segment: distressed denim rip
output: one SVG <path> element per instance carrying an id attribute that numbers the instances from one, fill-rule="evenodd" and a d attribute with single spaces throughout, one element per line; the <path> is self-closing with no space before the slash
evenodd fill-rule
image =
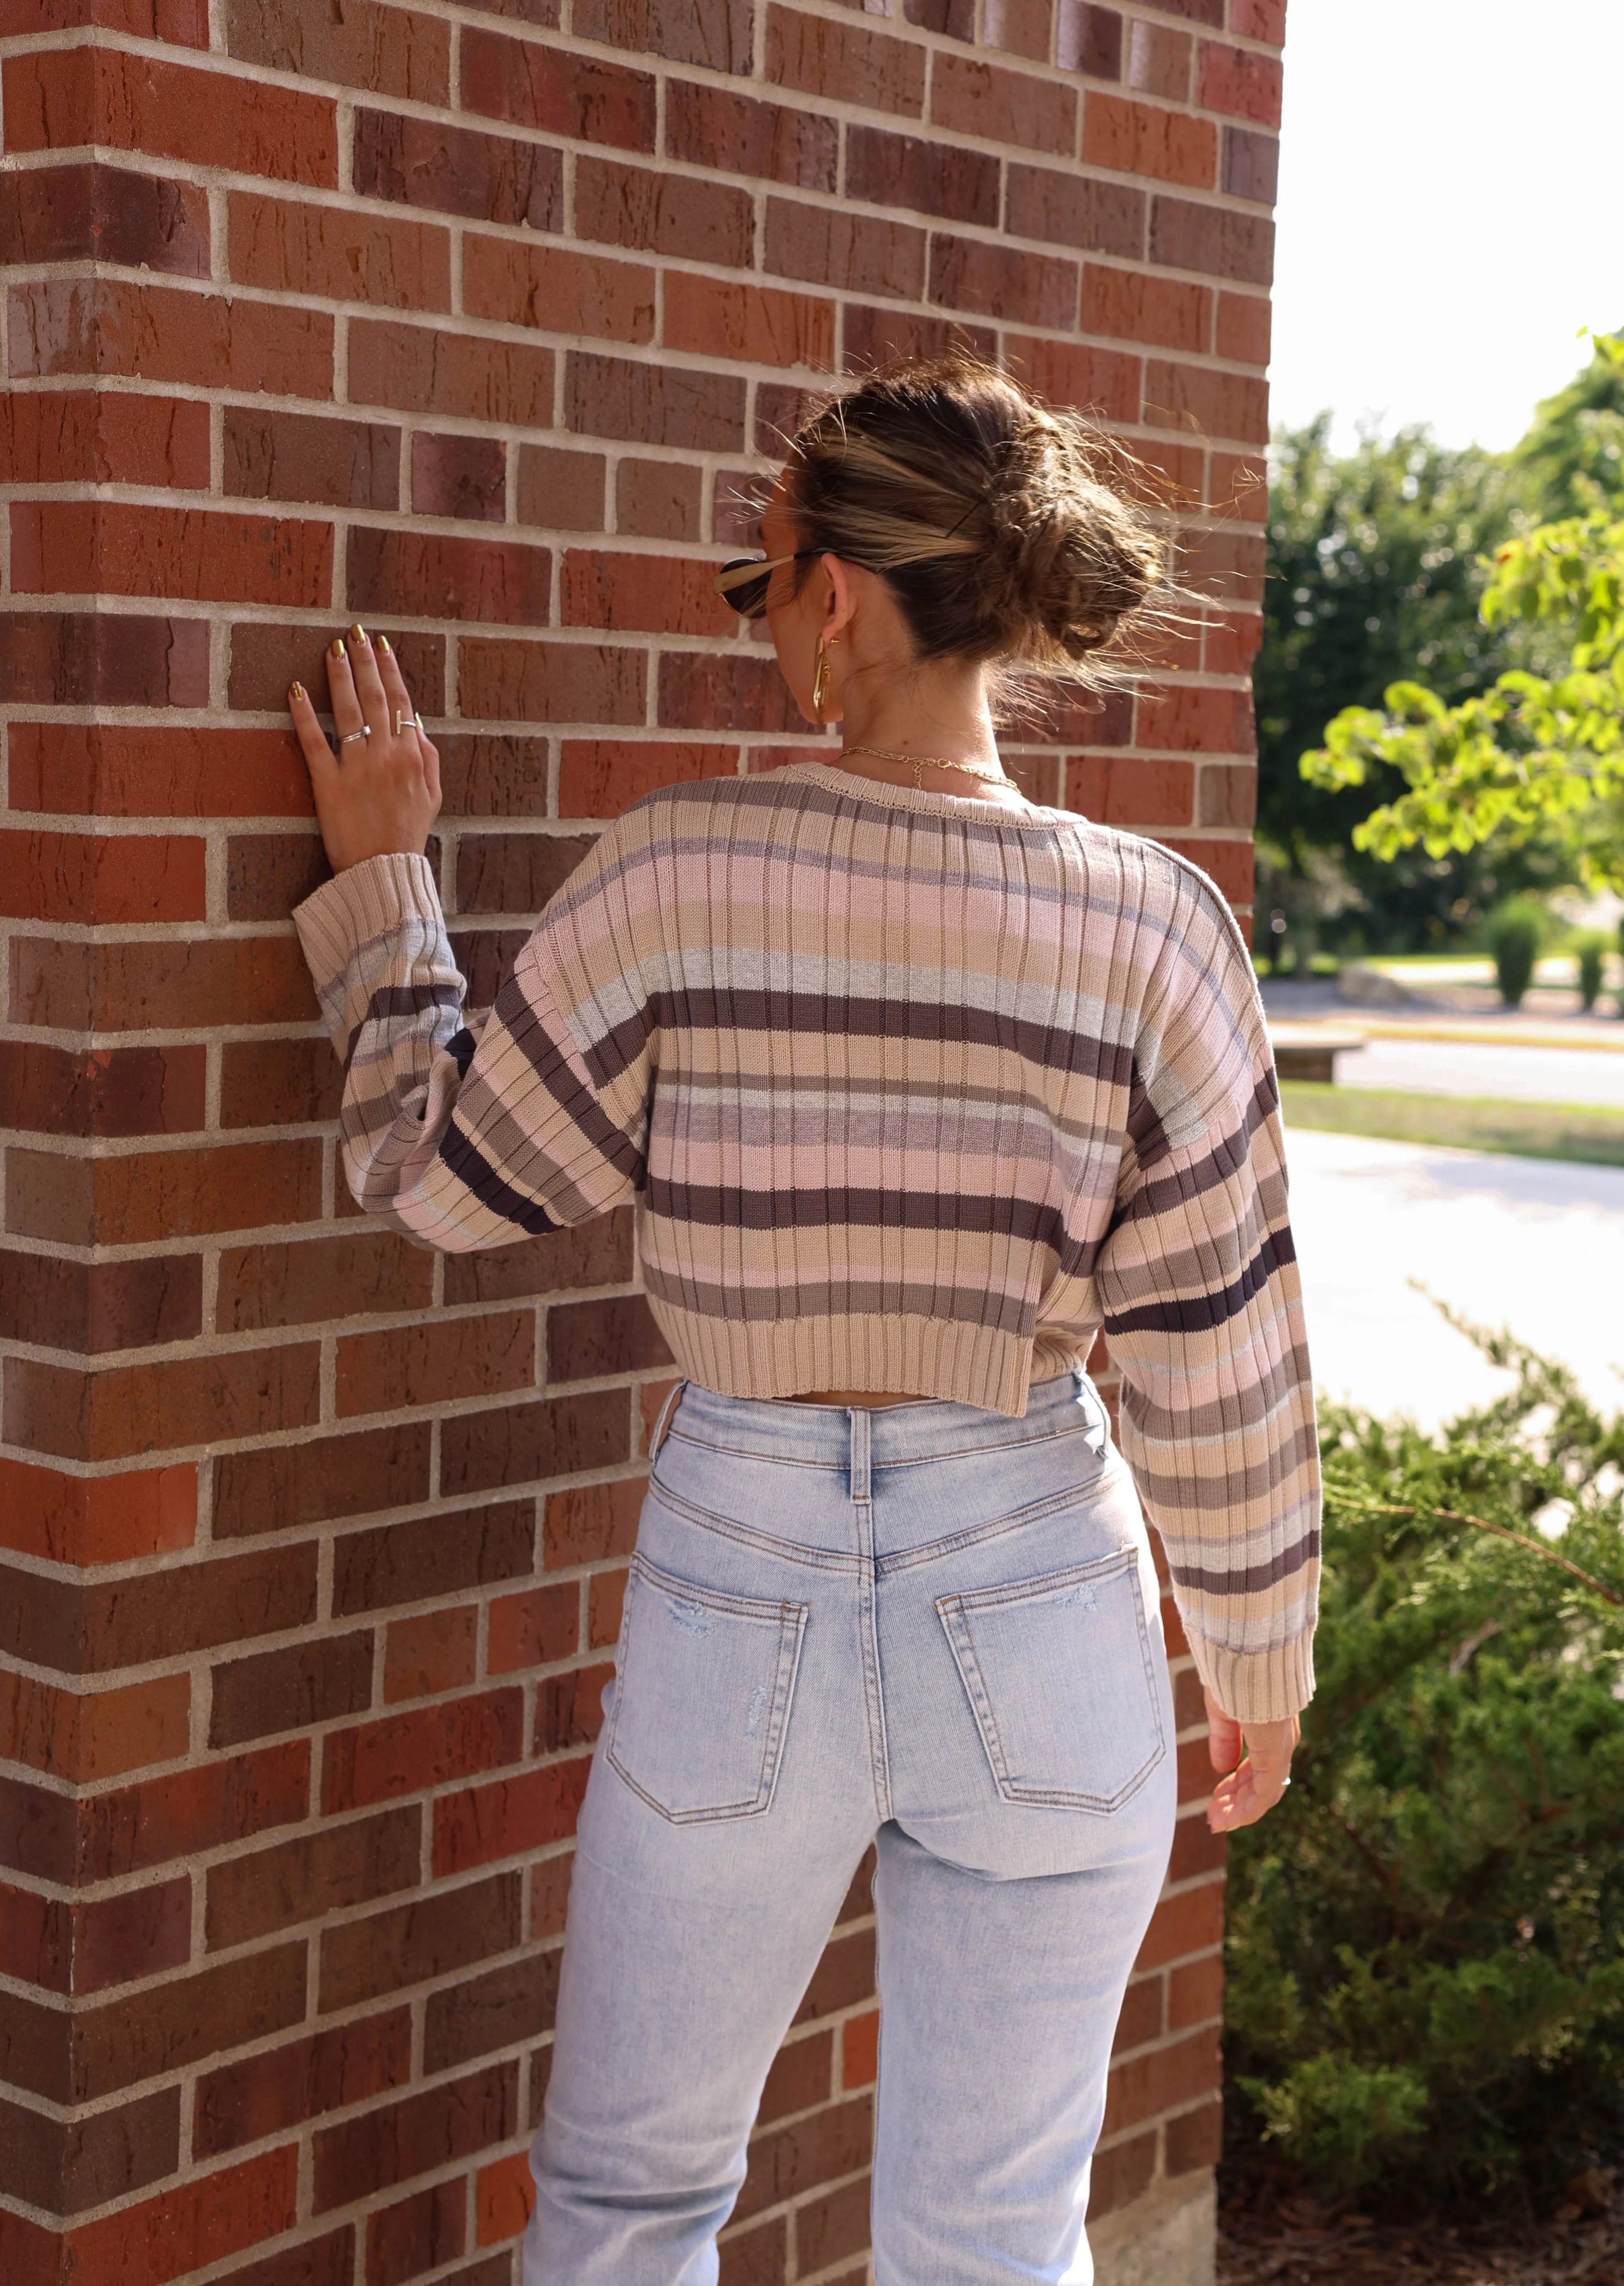
<path id="1" fill-rule="evenodd" d="M 1155 1573 L 1139 1504 L 1094 1386 L 1078 1371 L 1034 1386 L 1023 1418 L 938 1399 L 865 1409 L 731 1398 L 684 1381 L 661 1416 L 603 1728 L 581 1815 L 545 2120 L 531 2154 L 539 2195 L 524 2248 L 524 2286 L 712 2286 L 764 2082 L 866 1849 L 874 1843 L 881 2045 L 871 2211 L 877 2286 L 966 2286 L 1092 2280 L 1084 2220 L 1116 2017 L 1167 1865 L 1176 1807 L 1174 1725 Z M 861 2091 L 852 2096 L 853 2173 L 866 2159 Z"/>

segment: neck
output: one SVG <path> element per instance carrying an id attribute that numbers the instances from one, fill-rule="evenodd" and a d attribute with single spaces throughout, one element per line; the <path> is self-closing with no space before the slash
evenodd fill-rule
<path id="1" fill-rule="evenodd" d="M 974 763 L 977 769 L 997 774 L 1001 769 L 984 668 L 945 662 L 899 671 L 872 671 L 848 675 L 841 695 L 840 736 L 854 773 L 924 788 L 993 799 L 1005 798 L 999 788 L 965 772 L 930 767 L 934 760 Z M 872 749 L 904 760 L 878 760 Z"/>

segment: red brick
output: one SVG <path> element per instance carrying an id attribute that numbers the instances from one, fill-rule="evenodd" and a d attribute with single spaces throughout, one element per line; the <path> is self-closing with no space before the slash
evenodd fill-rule
<path id="1" fill-rule="evenodd" d="M 1218 2028 L 1213 2026 L 1173 2043 L 1144 2052 L 1113 2066 L 1108 2079 L 1104 2134 L 1110 2135 L 1214 2090 L 1221 2085 L 1222 2070 Z"/>
<path id="2" fill-rule="evenodd" d="M 985 36 L 988 43 L 1041 62 L 1049 61 L 1054 13 L 1052 0 L 989 0 L 985 17 Z M 1094 14 L 1109 14 L 1109 11 L 1097 10 Z"/>
<path id="3" fill-rule="evenodd" d="M 469 234 L 464 241 L 463 303 L 472 316 L 572 335 L 644 343 L 654 338 L 655 273 L 652 269 L 565 248 L 529 244 Z"/>
<path id="4" fill-rule="evenodd" d="M 191 1691 L 187 1675 L 167 1675 L 88 1697 L 15 1673 L 0 1675 L 0 1754 L 73 1784 L 85 1784 L 123 1774 L 145 1765 L 185 1757 L 189 1748 Z"/>
<path id="5" fill-rule="evenodd" d="M 191 1882 L 184 1875 L 105 1899 L 71 1904 L 0 1885 L 0 1936 L 12 1975 L 64 1994 L 86 1995 L 180 1967 L 190 1958 L 192 1917 Z"/>
<path id="6" fill-rule="evenodd" d="M 476 2178 L 476 2240 L 481 2247 L 519 2236 L 524 2231 L 536 2194 L 526 2153 L 519 2151 L 481 2169 Z"/>
<path id="7" fill-rule="evenodd" d="M 0 481 L 22 484 L 126 483 L 169 488 L 207 489 L 209 480 L 209 406 L 158 396 L 105 395 L 71 390 L 29 393 L 12 390 L 0 403 Z"/>
<path id="8" fill-rule="evenodd" d="M 562 746 L 559 784 L 560 816 L 614 818 L 632 800 L 658 786 L 737 774 L 737 747 L 660 741 L 566 740 Z"/>
<path id="9" fill-rule="evenodd" d="M 578 1648 L 580 1625 L 579 1590 L 574 1583 L 542 1587 L 493 1600 L 490 1607 L 488 1666 L 493 1676 L 572 1657 Z"/>
<path id="10" fill-rule="evenodd" d="M 424 2190 L 370 2215 L 367 2227 L 367 2277 L 369 2286 L 398 2286 L 456 2258 L 464 2251 L 466 2187 L 461 2178 Z"/>
<path id="11" fill-rule="evenodd" d="M 325 2212 L 509 2140 L 517 2130 L 517 2069 L 512 2062 L 490 2066 L 459 2081 L 438 2085 L 316 2133 L 314 2151 L 314 2211 Z"/>
<path id="12" fill-rule="evenodd" d="M 370 1631 L 328 1636 L 217 1665 L 213 1669 L 209 1742 L 211 1747 L 232 1746 L 277 1733 L 366 1711 L 371 1703 L 374 1644 Z"/>
<path id="13" fill-rule="evenodd" d="M 1139 695 L 1137 710 L 1137 742 L 1143 746 L 1186 752 L 1248 753 L 1252 745 L 1250 693 L 1230 690 L 1216 690 L 1186 685 Z"/>
<path id="14" fill-rule="evenodd" d="M 332 391 L 334 321 L 329 314 L 117 280 L 55 278 L 13 287 L 10 297 L 10 370 L 13 377 L 68 374 L 130 375 L 151 382 L 324 397 Z"/>
<path id="15" fill-rule="evenodd" d="M 1216 181 L 1218 148 L 1218 131 L 1210 122 L 1092 90 L 1085 106 L 1083 137 L 1084 163 L 1197 188 L 1211 188 Z"/>
<path id="16" fill-rule="evenodd" d="M 396 321 L 356 318 L 349 328 L 349 385 L 351 402 L 396 407 L 419 415 L 436 414 L 546 427 L 551 424 L 555 362 L 550 350 Z"/>
<path id="17" fill-rule="evenodd" d="M 466 717 L 579 723 L 641 723 L 644 717 L 643 684 L 647 661 L 640 649 L 467 638 L 461 646 L 461 699 Z"/>
<path id="18" fill-rule="evenodd" d="M 89 816 L 313 816 L 307 769 L 289 733 L 214 728 L 15 722 L 10 730 L 10 795 L 12 808 Z"/>
<path id="19" fill-rule="evenodd" d="M 469 1786 L 442 1797 L 436 1802 L 432 1864 L 436 1879 L 511 1856 L 525 1855 L 572 1835 L 589 1769 L 588 1758 L 580 1756 L 478 1786 Z"/>
<path id="20" fill-rule="evenodd" d="M 136 1872 L 304 1818 L 309 1811 L 310 1743 L 296 1740 L 104 1792 L 79 1806 L 71 1877 L 84 1883 Z"/>
<path id="21" fill-rule="evenodd" d="M 1072 262 L 1013 251 L 1005 244 L 937 234 L 932 243 L 930 298 L 936 303 L 1018 323 L 1072 331 L 1077 316 L 1078 266 Z"/>
<path id="22" fill-rule="evenodd" d="M 1129 26 L 1125 81 L 1135 91 L 1183 103 L 1188 100 L 1194 43 L 1190 35 L 1141 20 Z"/>
<path id="23" fill-rule="evenodd" d="M 1201 107 L 1250 120 L 1265 127 L 1278 129 L 1281 123 L 1282 74 L 1280 60 L 1249 51 L 1210 42 L 1202 43 L 1200 54 L 1197 99 Z"/>
<path id="24" fill-rule="evenodd" d="M 1262 644 L 1262 624 L 1260 615 L 1250 613 L 1216 615 L 1207 625 L 1203 660 L 1208 672 L 1233 675 L 1249 673 Z"/>
<path id="25" fill-rule="evenodd" d="M 746 98 L 729 89 L 672 80 L 666 87 L 666 152 L 672 158 L 730 174 L 763 178 L 799 187 L 832 193 L 836 186 L 840 128 L 833 118 Z M 849 129 L 853 140 L 866 130 Z"/>
<path id="26" fill-rule="evenodd" d="M 548 551 L 518 542 L 362 527 L 351 530 L 347 546 L 347 606 L 357 613 L 406 609 L 437 619 L 477 619 L 498 624 L 545 625 L 548 616 L 551 560 Z"/>
<path id="27" fill-rule="evenodd" d="M 724 71 L 746 74 L 751 68 L 751 18 L 745 0 L 578 0 L 572 22 L 576 36 Z"/>
<path id="28" fill-rule="evenodd" d="M 448 233 L 442 227 L 334 205 L 289 201 L 248 192 L 233 192 L 228 205 L 232 275 L 234 281 L 275 294 L 310 294 L 352 303 L 378 303 L 417 310 L 450 311 L 450 257 Z"/>
<path id="29" fill-rule="evenodd" d="M 195 48 L 207 48 L 209 42 L 207 0 L 0 0 L 0 35 L 54 31 L 91 26 Z"/>
<path id="30" fill-rule="evenodd" d="M 563 567 L 562 619 L 564 626 L 690 635 L 725 635 L 732 632 L 736 617 L 713 592 L 710 567 L 685 559 L 578 548 L 566 554 Z"/>
<path id="31" fill-rule="evenodd" d="M 625 1593 L 629 1573 L 623 1569 L 595 1575 L 588 1583 L 587 1644 L 591 1649 L 603 1649 L 616 1644 L 621 1630 Z"/>
<path id="32" fill-rule="evenodd" d="M 574 352 L 569 357 L 565 385 L 565 423 L 578 433 L 707 453 L 739 451 L 745 441 L 745 382 L 737 376 L 613 359 L 590 352 Z"/>
<path id="33" fill-rule="evenodd" d="M 525 445 L 519 449 L 518 523 L 542 525 L 556 530 L 599 532 L 603 526 L 606 461 L 599 454 Z M 678 482 L 686 472 L 673 464 L 661 463 Z M 442 773 L 444 777 L 445 751 L 442 747 Z"/>
<path id="34" fill-rule="evenodd" d="M 847 195 L 888 208 L 909 209 L 947 219 L 997 226 L 999 207 L 999 162 L 991 154 L 957 148 L 924 137 L 910 137 L 879 129 L 854 124 L 847 131 Z"/>
<path id="35" fill-rule="evenodd" d="M 1273 256 L 1273 224 L 1266 217 L 1159 195 L 1152 203 L 1149 248 L 1152 263 L 1267 287 L 1271 280 Z"/>
<path id="36" fill-rule="evenodd" d="M 1009 167 L 1005 226 L 1012 234 L 1133 260 L 1143 259 L 1148 204 L 1144 192 L 1130 185 L 1092 180 L 1074 172 L 1013 164 Z M 943 160 L 971 156 L 943 151 Z"/>
<path id="37" fill-rule="evenodd" d="M 1190 763 L 1133 761 L 1119 756 L 1072 756 L 1066 762 L 1065 805 L 1101 824 L 1137 827 L 1193 823 L 1195 767 Z"/>
<path id="38" fill-rule="evenodd" d="M 1255 39 L 1278 47 L 1284 43 L 1287 0 L 1230 0 L 1230 28 L 1239 36 Z"/>
<path id="39" fill-rule="evenodd" d="M 276 0 L 231 0 L 227 21 L 227 43 L 231 55 L 268 68 L 429 103 L 445 104 L 449 95 L 449 26 L 427 16 L 371 0 L 345 0 L 342 8 L 319 11 L 278 4 Z"/>
<path id="40" fill-rule="evenodd" d="M 841 2029 L 841 2083 L 847 2092 L 877 2082 L 879 2017 L 875 2010 L 848 2019 Z"/>
<path id="41" fill-rule="evenodd" d="M 420 1894 L 384 1912 L 329 1928 L 322 1935 L 319 2006 L 323 2013 L 347 2008 L 383 1994 L 439 1977 L 516 1947 L 523 1940 L 522 1874 L 514 1872 L 482 1882 Z"/>
<path id="42" fill-rule="evenodd" d="M 1223 1933 L 1224 1888 L 1221 1882 L 1210 1881 L 1163 1897 L 1158 1904 L 1135 1963 L 1134 1975 L 1142 1975 L 1169 1961 L 1198 1953 L 1221 1943 Z"/>
<path id="43" fill-rule="evenodd" d="M 783 367 L 802 365 L 824 372 L 834 365 L 834 305 L 827 301 L 773 288 L 753 287 L 673 271 L 666 275 L 664 339 L 669 348 Z"/>
<path id="44" fill-rule="evenodd" d="M 446 1596 L 463 1590 L 531 1576 L 535 1564 L 535 1502 L 528 1498 L 407 1520 L 345 1535 L 335 1549 L 333 1598 L 335 1615 L 343 1616 Z"/>
<path id="45" fill-rule="evenodd" d="M 324 502 L 338 506 L 392 509 L 398 505 L 399 430 L 347 420 L 306 416 L 250 406 L 227 406 L 224 416 L 225 491 L 228 496 Z"/>
<path id="46" fill-rule="evenodd" d="M 383 1719 L 328 1736 L 324 1758 L 323 1810 L 327 1814 L 420 1791 L 518 1760 L 523 1751 L 521 1691 L 508 1688 Z"/>
<path id="47" fill-rule="evenodd" d="M 96 1478 L 75 1478 L 23 1462 L 0 1457 L 0 1542 L 28 1554 L 76 1565 L 125 1561 L 191 1546 L 196 1533 L 196 1466 L 190 1462 Z"/>
<path id="48" fill-rule="evenodd" d="M 1088 2219 L 1092 2223 L 1131 2203 L 1149 2187 L 1155 2172 L 1158 2140 L 1155 2128 L 1125 2142 L 1112 2143 L 1096 2153 L 1092 2171 Z"/>
<path id="49" fill-rule="evenodd" d="M 391 1622 L 387 1630 L 383 1696 L 387 1705 L 465 1688 L 475 1680 L 477 1660 L 477 1607 L 470 1604 L 438 1610 Z"/>
<path id="50" fill-rule="evenodd" d="M 208 1879 L 207 1945 L 213 1952 L 325 1919 L 333 1912 L 415 1888 L 421 1866 L 421 1812 L 414 1804 L 373 1817 L 327 1825 L 259 1851 L 233 1856 L 210 1868 Z"/>
<path id="51" fill-rule="evenodd" d="M 704 479 L 701 470 L 675 462 L 627 457 L 616 469 L 616 530 L 621 533 L 690 541 L 702 539 Z"/>
<path id="52" fill-rule="evenodd" d="M 781 731 L 800 729 L 802 718 L 774 660 L 713 653 L 666 653 L 659 660 L 658 720 L 663 728 L 702 729 L 718 721 L 727 721 L 746 730 Z"/>
<path id="53" fill-rule="evenodd" d="M 650 75 L 612 64 L 468 27 L 461 45 L 462 101 L 469 111 L 604 147 L 653 151 L 655 129 L 655 83 Z"/>
<path id="54" fill-rule="evenodd" d="M 1257 443 L 1267 437 L 1268 384 L 1262 379 L 1214 371 L 1207 368 L 1153 359 L 1147 367 L 1145 418 L 1153 426 L 1197 430 L 1206 434 Z"/>
<path id="55" fill-rule="evenodd" d="M 19 592 L 57 594 L 101 592 L 145 596 L 182 595 L 199 601 L 236 600 L 290 607 L 321 606 L 331 598 L 333 535 L 329 525 L 118 502 L 53 501 L 49 503 L 13 502 L 11 517 L 13 583 Z"/>
<path id="56" fill-rule="evenodd" d="M 1159 1975 L 1135 1979 L 1127 1988 L 1114 2035 L 1113 2053 L 1123 2054 L 1161 2038 L 1163 2030 L 1163 1979 Z"/>
<path id="57" fill-rule="evenodd" d="M 67 2277 L 119 2282 L 119 2286 L 164 2286 L 292 2227 L 296 2219 L 297 2147 L 288 2146 L 217 2173 L 174 2186 L 154 2198 L 67 2232 L 63 2241 Z"/>
<path id="58" fill-rule="evenodd" d="M 1253 893 L 1254 854 L 1250 840 L 1225 840 L 1182 837 L 1171 840 L 1163 837 L 1166 846 L 1206 873 L 1232 904 L 1250 904 Z M 1206 1789 L 1210 1791 L 1210 1773 Z M 1182 1793 L 1181 1799 L 1193 1798 Z"/>
<path id="59" fill-rule="evenodd" d="M 643 1477 L 623 1478 L 606 1484 L 578 1486 L 548 1495 L 544 1515 L 544 1561 L 548 1571 L 567 1569 L 629 1556 L 634 1549 L 647 1481 Z"/>
<path id="60" fill-rule="evenodd" d="M 844 21 L 811 17 L 774 4 L 768 11 L 766 79 L 798 90 L 822 99 L 855 103 L 869 108 L 918 116 L 923 108 L 926 54 L 918 45 Z"/>
<path id="61" fill-rule="evenodd" d="M 0 915 L 99 925 L 205 918 L 204 842 L 195 839 L 136 837 L 103 839 L 51 832 L 0 832 Z"/>
<path id="62" fill-rule="evenodd" d="M 1141 365 L 1137 356 L 1067 343 L 1017 336 L 1006 340 L 1006 352 L 1013 367 L 1038 395 L 1050 402 L 1095 412 L 1106 421 L 1136 422 L 1139 417 Z"/>
<path id="63" fill-rule="evenodd" d="M 1212 2101 L 1167 2122 L 1163 2130 L 1165 2173 L 1170 2179 L 1195 2170 L 1213 2167 L 1221 2156 L 1223 2139 L 1223 2106 L 1221 2101 Z"/>
<path id="64" fill-rule="evenodd" d="M 783 2286 L 788 2275 L 787 2227 L 785 2218 L 780 2215 L 744 2232 L 732 2228 L 720 2242 L 719 2286 Z M 860 2277 L 855 2286 L 866 2286 L 866 2281 Z M 842 2286 L 854 2286 L 849 2277 Z"/>
<path id="65" fill-rule="evenodd" d="M 209 276 L 210 240 L 207 194 L 198 187 L 97 162 L 32 169 L 0 178 L 0 258 L 15 264 L 91 260 L 196 277 Z"/>
<path id="66" fill-rule="evenodd" d="M 9 1226 L 26 1234 L 70 1243 L 135 1243 L 242 1226 L 308 1219 L 320 1211 L 320 1150 L 319 1145 L 217 1147 L 206 1152 L 156 1152 L 85 1163 L 20 1149 L 8 1154 Z"/>
<path id="67" fill-rule="evenodd" d="M 336 1399 L 339 1416 L 409 1407 L 428 1407 L 474 1396 L 493 1395 L 533 1386 L 535 1378 L 535 1320 L 531 1311 L 520 1311 L 469 1319 L 454 1319 L 343 1339 L 337 1348 Z"/>
<path id="68" fill-rule="evenodd" d="M 1222 294 L 1218 302 L 1217 346 L 1219 356 L 1239 362 L 1265 368 L 1270 358 L 1272 328 L 1271 306 L 1266 297 Z"/>
<path id="69" fill-rule="evenodd" d="M 779 199 L 769 201 L 765 266 L 769 272 L 862 294 L 888 295 L 909 300 L 920 299 L 925 286 L 925 233 L 892 221 Z"/>
<path id="70" fill-rule="evenodd" d="M 103 46 L 15 54 L 4 65 L 4 127 L 7 150 L 13 153 L 71 148 L 88 143 L 331 189 L 338 184 L 335 108 L 332 99 L 216 68 L 203 69 Z"/>
<path id="71" fill-rule="evenodd" d="M 198 2083 L 193 2147 L 200 2156 L 213 2156 L 403 2085 L 410 2076 L 411 2028 L 409 2013 L 401 2007 L 329 2029 L 208 2073 Z"/>
<path id="72" fill-rule="evenodd" d="M 737 186 L 681 177 L 612 160 L 582 158 L 577 162 L 575 230 L 584 239 L 731 267 L 749 265 L 754 234 L 753 204 L 749 193 Z"/>
<path id="73" fill-rule="evenodd" d="M 1090 264 L 1084 270 L 1083 324 L 1087 332 L 1199 353 L 1210 345 L 1212 295 L 1208 288 Z"/>
<path id="74" fill-rule="evenodd" d="M 1070 158 L 1076 150 L 1077 98 L 1070 87 L 952 54 L 937 52 L 933 71 L 931 118 L 940 127 L 1009 145 L 1022 152 L 1043 152 Z M 1091 92 L 1088 104 L 1102 99 Z"/>
<path id="75" fill-rule="evenodd" d="M 797 2195 L 810 2187 L 862 2169 L 869 2164 L 872 2147 L 872 2099 L 865 2093 L 756 2138 L 752 2146 L 750 2172 L 735 2211 L 742 2222 L 767 2207 Z"/>
<path id="76" fill-rule="evenodd" d="M 1217 1952 L 1172 1969 L 1169 1978 L 1168 2029 L 1176 2031 L 1221 2017 L 1223 2012 L 1224 1964 L 1222 1954 Z"/>
<path id="77" fill-rule="evenodd" d="M 313 1425 L 319 1415 L 319 1348 L 312 1344 L 286 1349 L 242 1352 L 218 1358 L 183 1357 L 159 1363 L 84 1372 L 18 1359 L 9 1368 L 4 1398 L 4 1437 L 24 1449 L 84 1462 L 133 1458 L 153 1451 L 263 1435 L 278 1431 Z"/>
<path id="78" fill-rule="evenodd" d="M 412 504 L 415 514 L 501 523 L 506 514 L 506 448 L 500 439 L 435 434 L 420 430 L 412 438 Z"/>

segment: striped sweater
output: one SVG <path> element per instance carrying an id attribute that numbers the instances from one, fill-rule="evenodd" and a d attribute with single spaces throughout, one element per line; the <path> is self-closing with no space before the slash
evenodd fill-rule
<path id="1" fill-rule="evenodd" d="M 1122 1443 L 1157 1529 L 1202 1677 L 1237 1717 L 1281 1718 L 1310 1697 L 1319 1535 L 1317 1449 L 1274 1076 L 1253 972 L 1236 923 L 1209 879 L 1173 853 L 1060 810 L 889 786 L 811 761 L 753 776 L 686 783 L 641 798 L 608 830 L 549 904 L 484 1020 L 469 1021 L 428 863 L 402 855 L 368 860 L 319 889 L 294 916 L 347 1077 L 341 1120 L 344 1168 L 358 1202 L 420 1242 L 453 1251 L 499 1247 L 632 1202 L 648 1303 L 684 1375 L 717 1391 L 768 1399 L 824 1388 L 918 1391 L 1020 1417 L 1030 1386 L 1085 1360 L 1102 1324 L 1123 1380 Z"/>

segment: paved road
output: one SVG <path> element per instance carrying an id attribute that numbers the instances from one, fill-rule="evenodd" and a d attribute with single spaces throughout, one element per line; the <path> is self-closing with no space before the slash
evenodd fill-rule
<path id="1" fill-rule="evenodd" d="M 1295 1129 L 1288 1131 L 1294 1224 L 1304 1274 L 1310 1344 L 1320 1388 L 1383 1413 L 1406 1411 L 1428 1429 L 1510 1386 L 1407 1281 L 1415 1279 L 1480 1323 L 1502 1328 L 1574 1367 L 1593 1402 L 1610 1413 L 1624 1407 L 1624 1170 L 1527 1160 Z"/>
<path id="2" fill-rule="evenodd" d="M 1624 1052 L 1381 1038 L 1337 1057 L 1337 1083 L 1352 1087 L 1602 1106 L 1624 1110 Z"/>

